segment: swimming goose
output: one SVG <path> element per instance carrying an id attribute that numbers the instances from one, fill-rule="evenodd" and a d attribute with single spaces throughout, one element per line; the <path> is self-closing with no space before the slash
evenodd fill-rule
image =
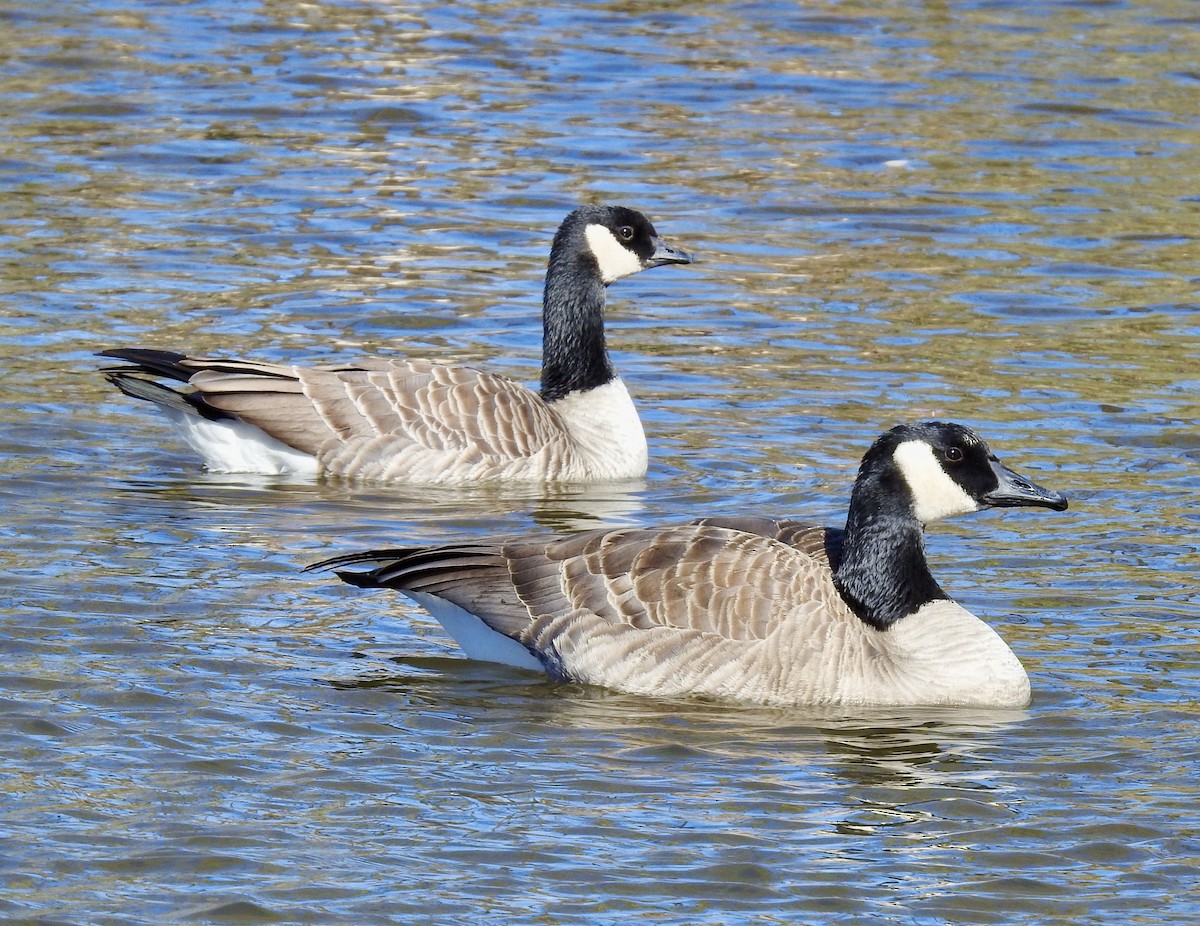
<path id="1" fill-rule="evenodd" d="M 923 527 L 938 519 L 990 507 L 1037 506 L 1064 511 L 1067 500 L 1004 467 L 974 430 L 950 422 L 895 426 L 876 440 L 864 457 L 852 491 L 845 530 L 767 518 L 713 517 L 678 526 L 595 530 L 561 538 L 517 539 L 349 554 L 308 568 L 338 567 L 340 579 L 359 587 L 396 589 L 429 610 L 469 656 L 546 672 L 552 677 L 640 694 L 670 696 L 693 694 L 784 705 L 960 705 L 1022 707 L 1030 701 L 1030 682 L 1020 662 L 996 632 L 949 597 L 930 574 L 923 547 Z M 339 567 L 365 563 L 379 564 L 369 572 L 345 571 Z"/>
<path id="2" fill-rule="evenodd" d="M 553 239 L 543 297 L 543 364 L 540 394 L 500 375 L 424 360 L 374 359 L 338 366 L 312 368 L 237 360 L 192 358 L 180 353 L 149 349 L 113 349 L 100 355 L 134 364 L 103 371 L 124 394 L 156 403 L 211 471 L 340 476 L 425 483 L 458 484 L 492 480 L 601 482 L 641 477 L 647 469 L 647 442 L 632 399 L 610 364 L 604 333 L 605 287 L 623 277 L 658 265 L 691 263 L 690 255 L 664 242 L 644 215 L 622 206 L 584 206 L 567 215 Z M 153 380 L 157 377 L 188 383 L 194 390 L 177 391 Z"/>

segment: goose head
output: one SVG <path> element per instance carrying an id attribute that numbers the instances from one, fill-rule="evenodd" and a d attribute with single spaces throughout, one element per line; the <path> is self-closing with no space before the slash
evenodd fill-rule
<path id="1" fill-rule="evenodd" d="M 591 205 L 577 208 L 563 222 L 555 238 L 551 253 L 584 255 L 595 264 L 595 270 L 604 286 L 642 270 L 667 264 L 688 264 L 693 262 L 693 256 L 661 239 L 651 222 L 640 212 L 623 206 L 605 205 Z"/>
<path id="2" fill-rule="evenodd" d="M 543 298 L 543 365 L 540 394 L 546 402 L 555 402 L 574 392 L 585 392 L 611 382 L 615 377 L 607 352 L 604 329 L 604 312 L 608 285 L 626 276 L 655 266 L 692 263 L 692 256 L 662 240 L 648 218 L 627 206 L 589 205 L 575 209 L 562 221 L 552 243 Z"/>
<path id="3" fill-rule="evenodd" d="M 982 438 L 970 428 L 956 423 L 933 421 L 893 428 L 879 439 L 867 455 L 873 465 L 888 470 L 888 459 L 904 489 L 914 518 L 924 525 L 948 517 L 992 507 L 1041 507 L 1062 511 L 1069 504 L 1062 494 L 1040 486 L 1001 463 Z"/>
<path id="4" fill-rule="evenodd" d="M 871 626 L 884 630 L 925 603 L 948 597 L 930 574 L 924 552 L 923 531 L 926 524 L 948 517 L 992 507 L 1041 507 L 1062 511 L 1069 505 L 1064 495 L 1040 486 L 1003 465 L 980 436 L 963 425 L 935 421 L 895 427 L 878 438 L 865 455 L 852 492 L 840 560 L 834 575 L 835 584 L 854 612 Z"/>

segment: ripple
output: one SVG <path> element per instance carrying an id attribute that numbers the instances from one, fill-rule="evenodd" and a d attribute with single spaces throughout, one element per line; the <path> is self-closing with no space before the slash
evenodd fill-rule
<path id="1" fill-rule="evenodd" d="M 1194 198 L 1194 58 L 1187 5 L 883 5 L 714 4 L 640 11 L 615 6 L 464 4 L 149 7 L 96 0 L 83 9 L 23 8 L 5 13 L 0 218 L 0 631 L 0 712 L 6 731 L 2 916 L 21 921 L 632 923 L 1187 922 L 1200 847 L 1194 838 L 1196 470 Z M 994 511 L 929 531 L 938 580 L 997 628 L 1029 668 L 1036 696 L 1027 712 L 873 711 L 849 714 L 635 698 L 463 660 L 438 627 L 395 595 L 352 595 L 301 566 L 340 550 L 478 535 L 685 520 L 703 512 L 766 511 L 838 523 L 861 451 L 886 425 L 921 416 L 975 423 L 1004 458 L 1070 493 L 1072 510 L 1054 518 Z M 95 349 L 127 342 L 308 362 L 390 352 L 457 359 L 534 380 L 538 366 L 541 274 L 552 229 L 577 201 L 613 198 L 641 208 L 701 262 L 620 282 L 609 292 L 612 355 L 642 408 L 654 463 L 645 481 L 590 489 L 437 491 L 205 475 L 147 409 L 119 402 L 96 374 Z"/>

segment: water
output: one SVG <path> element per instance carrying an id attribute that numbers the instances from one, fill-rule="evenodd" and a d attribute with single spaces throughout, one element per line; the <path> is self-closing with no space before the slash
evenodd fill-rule
<path id="1" fill-rule="evenodd" d="M 1197 9 L 1194 3 L 788 3 L 632 4 L 97 3 L 0 6 L 0 473 L 0 717 L 0 915 L 6 923 L 1181 923 L 1200 916 L 1197 747 L 1198 397 Z M 857 460 L 870 439 L 895 421 L 938 416 L 978 426 L 1009 464 L 1072 496 L 1070 512 L 994 511 L 937 527 L 928 540 L 937 577 L 1008 640 L 1029 669 L 1036 694 L 1028 712 L 882 711 L 848 714 L 641 699 L 565 685 L 460 659 L 438 629 L 392 595 L 360 593 L 298 569 L 321 557 L 375 545 L 752 511 L 839 521 Z M 552 228 L 582 200 L 615 200 L 640 208 L 701 263 L 638 275 L 610 291 L 613 357 L 643 409 L 653 461 L 644 484 L 546 493 L 287 483 L 205 475 L 145 406 L 124 400 L 96 374 L 98 348 L 140 344 L 315 362 L 385 350 L 479 363 L 529 381 L 537 376 L 540 278 Z"/>

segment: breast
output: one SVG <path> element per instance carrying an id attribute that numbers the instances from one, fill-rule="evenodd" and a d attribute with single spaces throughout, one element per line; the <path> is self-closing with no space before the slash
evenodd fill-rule
<path id="1" fill-rule="evenodd" d="M 617 480 L 639 478 L 645 475 L 648 463 L 648 449 L 643 427 L 634 404 L 623 382 L 619 379 L 614 379 L 604 385 L 582 392 L 571 393 L 551 405 L 566 429 L 583 473 L 576 477 L 594 480 Z"/>
<path id="2" fill-rule="evenodd" d="M 932 602 L 883 632 L 861 622 L 849 609 L 826 599 L 797 608 L 789 619 L 765 639 L 753 641 L 718 640 L 702 633 L 663 633 L 652 659 L 641 646 L 635 660 L 629 651 L 614 659 L 612 655 L 633 642 L 617 633 L 607 640 L 606 673 L 595 681 L 615 687 L 661 695 L 690 693 L 784 705 L 1025 707 L 1030 701 L 1030 681 L 1020 662 L 995 631 L 953 601 Z"/>
<path id="3" fill-rule="evenodd" d="M 879 635 L 879 669 L 876 674 L 885 676 L 897 703 L 930 704 L 1019 708 L 1029 705 L 1031 694 L 1028 675 L 1015 654 L 994 629 L 954 601 L 938 600 L 927 604 Z"/>

